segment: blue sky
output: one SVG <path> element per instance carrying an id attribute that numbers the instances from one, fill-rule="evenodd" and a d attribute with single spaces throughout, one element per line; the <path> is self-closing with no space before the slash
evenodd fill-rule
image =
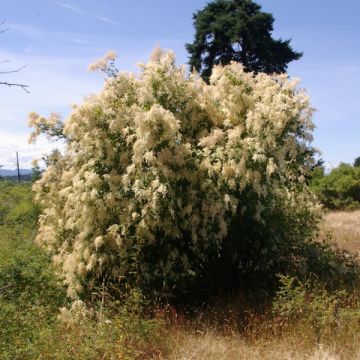
<path id="1" fill-rule="evenodd" d="M 140 0 L 134 1 L 114 0 L 0 0 L 0 19 L 7 20 L 3 26 L 10 29 L 0 35 L 0 60 L 10 60 L 0 63 L 0 71 L 10 70 L 26 65 L 19 73 L 0 76 L 0 81 L 18 81 L 30 85 L 30 95 L 20 89 L 0 86 L 0 163 L 9 169 L 14 167 L 15 151 L 19 151 L 22 167 L 29 167 L 31 159 L 48 150 L 53 145 L 48 145 L 45 139 L 40 139 L 35 146 L 26 144 L 29 131 L 26 125 L 27 114 L 33 110 L 45 115 L 52 111 L 63 113 L 64 118 L 69 113 L 71 104 L 80 102 L 84 95 L 99 91 L 103 81 L 101 75 L 86 72 L 88 64 L 100 57 L 108 50 L 115 50 L 118 54 L 117 66 L 123 70 L 135 70 L 137 61 L 145 61 L 156 44 L 176 51 L 178 63 L 185 63 L 188 57 L 183 44 L 193 40 L 192 13 L 204 7 L 207 1 L 199 0 Z M 291 38 L 294 49 L 304 52 L 303 58 L 289 65 L 289 75 L 302 78 L 302 86 L 307 89 L 317 111 L 314 116 L 316 127 L 314 145 L 320 149 L 328 167 L 336 166 L 340 161 L 351 162 L 360 154 L 360 25 L 358 19 L 360 4 L 359 0 L 348 0 L 341 2 L 325 0 L 304 0 L 300 1 L 278 0 L 258 0 L 264 10 L 274 14 L 274 38 Z"/>

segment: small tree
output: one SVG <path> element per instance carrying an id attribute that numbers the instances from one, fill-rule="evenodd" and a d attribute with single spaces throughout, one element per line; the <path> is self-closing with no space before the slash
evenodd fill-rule
<path id="1" fill-rule="evenodd" d="M 250 0 L 215 0 L 206 5 L 204 9 L 193 15 L 195 30 L 195 38 L 193 43 L 185 45 L 190 55 L 189 65 L 201 73 L 204 80 L 208 81 L 212 71 L 213 66 L 218 64 L 227 65 L 232 61 L 241 62 L 246 71 L 273 73 L 282 73 L 286 71 L 288 63 L 299 58 L 303 55 L 293 50 L 290 45 L 290 40 L 274 40 L 271 35 L 274 19 L 272 15 L 261 11 L 261 6 Z"/>

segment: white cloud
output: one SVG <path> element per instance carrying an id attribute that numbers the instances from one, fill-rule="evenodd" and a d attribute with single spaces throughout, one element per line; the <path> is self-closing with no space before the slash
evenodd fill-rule
<path id="1" fill-rule="evenodd" d="M 56 41 L 61 46 L 67 45 L 70 43 L 82 45 L 87 45 L 86 49 L 91 52 L 91 48 L 89 48 L 90 45 L 104 42 L 104 37 L 99 36 L 95 34 L 86 34 L 75 32 L 67 31 L 51 30 L 47 29 L 45 30 L 38 27 L 15 23 L 9 23 L 8 25 L 11 32 L 16 35 L 24 38 L 28 38 L 34 43 L 30 44 L 28 39 L 26 39 L 26 44 L 27 44 L 24 48 L 23 53 L 31 53 L 36 49 L 35 44 L 39 47 L 40 44 Z M 48 52 L 48 49 L 45 50 Z"/>
<path id="2" fill-rule="evenodd" d="M 36 145 L 28 145 L 27 140 L 30 130 L 27 126 L 27 117 L 29 112 L 35 111 L 47 116 L 51 111 L 60 112 L 65 116 L 69 113 L 71 104 L 82 102 L 83 96 L 91 92 L 98 92 L 102 85 L 102 79 L 86 72 L 86 66 L 90 59 L 71 57 L 45 57 L 29 55 L 22 55 L 6 52 L 0 50 L 0 58 L 18 59 L 11 64 L 16 67 L 20 64 L 28 64 L 27 68 L 17 73 L 7 75 L 6 79 L 16 82 L 20 82 L 29 85 L 30 95 L 18 88 L 11 88 L 0 86 L 0 164 L 7 168 L 14 168 L 15 151 L 19 152 L 21 167 L 29 167 L 33 158 L 38 158 L 42 153 L 47 152 L 56 146 L 56 144 L 48 144 L 46 139 L 40 139 Z M 5 75 L 1 75 L 3 81 Z"/>
<path id="3" fill-rule="evenodd" d="M 82 15 L 86 15 L 107 23 L 118 26 L 120 26 L 122 25 L 118 22 L 114 20 L 104 16 L 96 16 L 84 10 L 67 3 L 58 2 L 57 5 L 63 8 L 68 10 Z"/>
<path id="4" fill-rule="evenodd" d="M 118 22 L 109 18 L 103 16 L 100 16 L 96 18 L 98 19 L 105 22 L 118 26 L 120 26 L 122 25 Z"/>
<path id="5" fill-rule="evenodd" d="M 85 15 L 89 14 L 85 11 L 79 8 L 74 6 L 67 3 L 57 3 L 57 5 L 71 11 L 81 14 L 87 14 Z"/>
<path id="6" fill-rule="evenodd" d="M 16 134 L 9 132 L 0 131 L 0 165 L 7 169 L 14 169 L 16 166 L 16 151 L 19 155 L 19 163 L 21 168 L 32 168 L 31 161 L 35 159 L 41 158 L 42 154 L 48 153 L 55 148 L 62 148 L 62 143 L 50 143 L 44 138 L 39 138 L 36 144 L 28 144 L 27 140 L 29 135 L 25 133 Z"/>

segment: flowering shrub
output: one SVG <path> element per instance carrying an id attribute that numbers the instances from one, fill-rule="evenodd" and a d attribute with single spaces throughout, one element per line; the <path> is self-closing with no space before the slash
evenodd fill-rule
<path id="1" fill-rule="evenodd" d="M 239 63 L 215 67 L 208 86 L 196 73 L 188 75 L 185 68 L 176 66 L 173 53 L 156 49 L 147 64 L 140 64 L 139 75 L 110 71 L 102 61 L 100 68 L 113 76 L 107 80 L 101 92 L 86 99 L 83 104 L 75 106 L 64 124 L 62 137 L 66 138 L 66 149 L 48 161 L 49 166 L 34 186 L 37 199 L 43 207 L 37 239 L 38 243 L 48 249 L 61 269 L 70 295 L 75 297 L 103 277 L 120 279 L 156 290 L 164 296 L 206 275 L 214 259 L 228 259 L 236 269 L 268 269 L 290 248 L 311 235 L 314 221 L 314 202 L 303 179 L 312 163 L 310 143 L 313 126 L 308 97 L 304 91 L 297 89 L 297 81 L 288 79 L 287 75 L 247 74 Z M 61 127 L 53 114 L 45 126 L 43 117 L 33 113 L 29 119 L 34 129 L 33 138 L 41 132 L 53 135 Z M 114 60 L 112 54 L 105 59 Z"/>

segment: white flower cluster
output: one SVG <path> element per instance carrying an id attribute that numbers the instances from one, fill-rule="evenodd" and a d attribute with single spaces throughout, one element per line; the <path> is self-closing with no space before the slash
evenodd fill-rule
<path id="1" fill-rule="evenodd" d="M 88 71 L 90 72 L 101 71 L 105 71 L 107 68 L 110 61 L 114 61 L 117 57 L 117 54 L 113 51 L 108 51 L 103 58 L 97 59 L 96 62 L 93 63 L 88 66 Z"/>
<path id="2" fill-rule="evenodd" d="M 49 117 L 45 117 L 38 114 L 34 112 L 30 112 L 28 119 L 28 126 L 34 129 L 29 138 L 29 143 L 35 143 L 36 139 L 41 133 L 46 132 L 48 136 L 47 136 L 50 141 L 52 136 L 52 135 L 56 129 L 62 126 L 61 118 L 59 114 L 55 113 L 51 113 Z"/>
<path id="3" fill-rule="evenodd" d="M 60 313 L 58 316 L 58 320 L 59 320 L 69 328 L 79 325 L 81 322 L 85 321 L 92 316 L 93 316 L 93 311 L 91 308 L 90 310 L 86 307 L 85 303 L 80 300 L 76 300 L 72 302 L 70 309 L 69 309 L 65 307 L 60 308 Z"/>
<path id="4" fill-rule="evenodd" d="M 307 195 L 304 177 L 312 160 L 309 144 L 314 125 L 311 120 L 312 110 L 305 92 L 297 89 L 297 81 L 288 79 L 286 75 L 247 74 L 239 63 L 215 67 L 209 85 L 202 81 L 197 74 L 187 75 L 185 67 L 176 67 L 173 53 L 157 49 L 148 64 L 140 64 L 140 75 L 121 73 L 114 79 L 107 81 L 102 91 L 75 107 L 63 126 L 68 145 L 65 153 L 47 168 L 41 179 L 34 186 L 37 198 L 44 208 L 37 237 L 38 243 L 48 248 L 61 268 L 71 296 L 75 297 L 97 276 L 105 271 L 115 277 L 120 276 L 122 255 L 130 247 L 137 243 L 148 244 L 156 243 L 159 239 L 184 242 L 201 256 L 208 247 L 220 247 L 228 231 L 230 220 L 250 209 L 242 194 L 251 192 L 256 202 L 253 217 L 261 224 L 268 197 L 279 197 L 295 206 L 300 202 L 311 207 L 311 198 Z M 173 257 L 181 256 L 174 248 Z M 165 269 L 168 259 L 162 259 Z"/>

